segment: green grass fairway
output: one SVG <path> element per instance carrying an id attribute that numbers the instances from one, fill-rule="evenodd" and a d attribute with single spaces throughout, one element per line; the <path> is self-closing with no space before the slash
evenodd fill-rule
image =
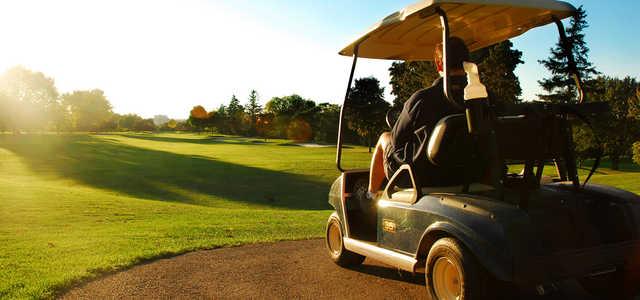
<path id="1" fill-rule="evenodd" d="M 53 297 L 56 293 L 83 278 L 132 265 L 141 261 L 197 249 L 259 242 L 320 237 L 330 208 L 327 203 L 328 186 L 338 174 L 334 166 L 334 148 L 303 148 L 278 139 L 264 144 L 261 140 L 180 134 L 158 135 L 131 134 L 127 135 L 0 135 L 0 268 L 0 298 L 32 298 Z M 365 147 L 345 150 L 356 164 L 367 165 L 368 155 Z"/>
<path id="2" fill-rule="evenodd" d="M 0 298 L 50 298 L 74 283 L 147 260 L 173 255 L 191 250 L 259 242 L 320 237 L 330 208 L 326 202 L 329 185 L 338 174 L 334 165 L 335 148 L 303 148 L 285 141 L 203 136 L 188 134 L 30 135 L 0 135 Z M 628 164 L 623 172 L 614 172 L 604 168 L 593 181 L 619 186 L 640 194 L 639 169 Z M 366 148 L 356 147 L 344 150 L 347 167 L 366 167 L 370 161 Z"/>

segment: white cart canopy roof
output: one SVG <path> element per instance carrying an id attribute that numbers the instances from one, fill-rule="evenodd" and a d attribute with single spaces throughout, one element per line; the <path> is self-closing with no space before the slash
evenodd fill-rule
<path id="1" fill-rule="evenodd" d="M 471 51 L 479 49 L 520 35 L 530 29 L 552 23 L 554 16 L 560 20 L 573 15 L 576 10 L 570 3 L 552 0 L 423 0 L 390 15 L 373 26 L 361 37 L 338 53 L 342 55 L 352 56 L 356 45 L 360 43 L 358 57 L 394 60 L 432 60 L 435 45 L 442 41 L 442 30 L 439 16 L 435 9 L 439 7 L 445 12 L 448 18 L 451 36 L 456 36 L 463 39 Z"/>

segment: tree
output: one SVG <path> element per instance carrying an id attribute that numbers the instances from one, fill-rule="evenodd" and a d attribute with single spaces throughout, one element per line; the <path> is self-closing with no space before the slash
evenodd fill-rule
<path id="1" fill-rule="evenodd" d="M 118 130 L 123 131 L 135 131 L 134 126 L 138 121 L 142 119 L 141 117 L 135 114 L 126 114 L 119 117 L 117 122 L 118 126 Z"/>
<path id="2" fill-rule="evenodd" d="M 230 119 L 228 114 L 227 107 L 223 104 L 221 104 L 217 111 L 216 117 L 214 121 L 214 125 L 218 130 L 220 133 L 227 134 L 231 133 Z"/>
<path id="3" fill-rule="evenodd" d="M 72 93 L 63 94 L 62 99 L 63 106 L 70 112 L 70 118 L 72 126 L 75 130 L 84 131 L 97 131 L 102 123 L 108 120 L 113 114 L 111 105 L 105 96 L 103 91 L 98 89 L 86 91 L 75 91 Z"/>
<path id="4" fill-rule="evenodd" d="M 290 121 L 286 129 L 286 138 L 298 142 L 303 142 L 310 141 L 313 136 L 313 130 L 309 122 L 302 118 L 296 118 Z"/>
<path id="5" fill-rule="evenodd" d="M 339 105 L 326 103 L 322 103 L 317 106 L 318 110 L 314 116 L 313 126 L 314 136 L 315 141 L 321 143 L 335 143 L 337 139 L 337 133 L 338 129 L 339 117 L 341 107 Z"/>
<path id="6" fill-rule="evenodd" d="M 59 101 L 55 101 L 49 105 L 47 110 L 48 118 L 50 124 L 49 128 L 58 132 L 65 130 L 69 131 L 73 129 L 72 126 L 72 122 L 71 117 L 67 108 Z"/>
<path id="7" fill-rule="evenodd" d="M 612 169 L 617 170 L 619 166 L 620 159 L 624 156 L 630 154 L 633 143 L 640 140 L 640 118 L 634 115 L 634 105 L 639 101 L 637 91 L 638 87 L 638 83 L 635 79 L 628 77 L 622 79 L 600 76 L 592 81 L 592 88 L 590 94 L 590 98 L 608 102 L 611 109 L 611 113 L 596 120 L 594 126 L 595 134 L 599 136 L 604 144 L 605 155 L 608 155 L 612 164 Z M 579 136 L 576 139 L 576 144 L 581 144 L 590 145 L 591 150 L 597 146 L 594 138 L 583 138 Z"/>
<path id="8" fill-rule="evenodd" d="M 571 77 L 567 56 L 571 54 L 574 56 L 577 71 L 583 82 L 587 82 L 595 75 L 599 74 L 593 66 L 588 57 L 589 49 L 584 38 L 585 36 L 583 32 L 589 26 L 586 20 L 587 14 L 581 5 L 577 11 L 575 17 L 571 19 L 570 25 L 566 30 L 568 47 L 563 47 L 562 41 L 558 41 L 555 47 L 550 49 L 551 54 L 548 59 L 539 61 L 545 68 L 551 72 L 551 77 L 538 81 L 541 86 L 547 94 L 538 95 L 541 99 L 557 103 L 569 103 L 576 102 L 577 89 L 574 81 Z"/>
<path id="9" fill-rule="evenodd" d="M 256 122 L 256 133 L 267 141 L 268 137 L 275 135 L 273 131 L 274 129 L 274 114 L 270 113 L 262 112 L 257 115 Z"/>
<path id="10" fill-rule="evenodd" d="M 244 109 L 235 95 L 232 95 L 232 97 L 227 107 L 227 111 L 229 115 L 233 115 L 244 111 Z"/>
<path id="11" fill-rule="evenodd" d="M 232 97 L 226 109 L 226 113 L 228 118 L 229 128 L 232 134 L 244 134 L 244 128 L 243 123 L 245 115 L 244 114 L 244 107 L 240 103 L 236 96 L 232 94 Z"/>
<path id="12" fill-rule="evenodd" d="M 477 61 L 482 81 L 489 91 L 491 100 L 495 103 L 509 104 L 519 102 L 522 91 L 518 77 L 515 74 L 515 70 L 518 65 L 525 63 L 521 60 L 522 56 L 522 52 L 516 49 L 513 49 L 513 45 L 511 41 L 507 40 L 490 47 L 472 53 L 472 60 Z"/>
<path id="13" fill-rule="evenodd" d="M 347 111 L 347 118 L 349 126 L 356 131 L 367 140 L 370 152 L 375 138 L 383 131 L 386 125 L 385 121 L 385 117 L 390 105 L 384 99 L 384 88 L 380 87 L 379 81 L 373 77 L 368 77 L 355 80 L 355 86 L 351 90 L 349 96 L 349 100 L 346 107 Z"/>
<path id="14" fill-rule="evenodd" d="M 597 156 L 601 145 L 598 144 L 596 137 L 596 133 L 590 128 L 584 124 L 578 123 L 579 124 L 574 124 L 572 128 L 575 154 L 579 164 L 579 167 L 582 167 L 583 162 L 588 159 L 593 158 Z"/>
<path id="15" fill-rule="evenodd" d="M 214 110 L 212 110 L 207 114 L 207 118 L 205 123 L 205 127 L 211 132 L 209 133 L 214 133 L 215 129 L 219 131 L 216 126 L 218 123 L 217 119 L 218 117 L 218 112 Z"/>
<path id="16" fill-rule="evenodd" d="M 294 116 L 307 113 L 315 108 L 316 104 L 312 100 L 306 99 L 294 93 L 293 95 L 281 97 L 275 97 L 270 100 L 265 106 L 265 110 L 274 114 L 279 115 Z"/>
<path id="17" fill-rule="evenodd" d="M 187 123 L 198 131 L 203 131 L 204 129 L 208 124 L 208 114 L 206 110 L 200 105 L 196 105 L 198 106 L 193 107 L 190 113 L 189 120 L 188 118 Z"/>
<path id="18" fill-rule="evenodd" d="M 421 61 L 408 61 L 406 62 L 394 62 L 390 68 L 390 82 L 392 89 L 391 94 L 395 95 L 396 97 L 393 102 L 394 107 L 401 108 L 403 103 L 411 97 L 413 93 L 419 90 L 432 85 L 433 81 L 437 79 L 439 75 L 433 62 Z"/>
<path id="19" fill-rule="evenodd" d="M 176 120 L 176 125 L 175 130 L 178 131 L 192 131 L 195 129 L 189 124 L 188 120 Z"/>
<path id="20" fill-rule="evenodd" d="M 119 128 L 119 123 L 121 119 L 124 116 L 114 113 L 113 113 L 108 119 L 101 123 L 97 129 L 97 131 L 105 132 L 112 131 L 117 131 L 121 128 Z"/>
<path id="21" fill-rule="evenodd" d="M 169 121 L 164 124 L 160 127 L 160 130 L 169 131 L 175 131 L 178 125 L 178 123 L 176 120 L 172 119 L 169 120 Z"/>
<path id="22" fill-rule="evenodd" d="M 316 110 L 315 102 L 301 97 L 301 96 L 294 94 L 293 95 L 282 97 L 275 97 L 273 98 L 265 104 L 265 112 L 274 114 L 274 125 L 276 133 L 280 137 L 288 137 L 294 130 L 301 129 L 308 129 L 306 126 L 298 124 L 294 126 L 296 128 L 288 129 L 292 126 L 293 122 L 302 122 L 309 123 Z"/>
<path id="23" fill-rule="evenodd" d="M 513 48 L 513 44 L 509 40 L 478 50 L 470 54 L 470 60 L 474 62 L 478 65 L 482 82 L 487 88 L 493 101 L 500 103 L 517 103 L 522 92 L 520 85 L 519 80 L 515 74 L 515 70 L 518 65 L 524 62 L 521 60 L 522 52 Z M 393 102 L 394 107 L 400 109 L 403 103 L 410 98 L 412 94 L 421 89 L 430 87 L 439 76 L 434 63 L 425 61 L 417 62 L 410 62 L 394 62 L 389 70 L 391 78 L 390 82 L 392 89 L 392 94 L 396 96 Z"/>
<path id="24" fill-rule="evenodd" d="M 170 119 L 165 115 L 155 115 L 153 118 L 153 122 L 155 126 L 161 126 L 168 122 Z"/>
<path id="25" fill-rule="evenodd" d="M 257 91 L 251 90 L 249 97 L 248 102 L 245 108 L 245 111 L 249 119 L 250 123 L 249 130 L 249 134 L 252 135 L 256 134 L 256 128 L 257 124 L 256 123 L 258 115 L 262 112 L 262 108 L 258 101 L 258 96 Z"/>
<path id="26" fill-rule="evenodd" d="M 640 165 L 640 141 L 639 141 L 633 144 L 633 160 L 636 164 Z"/>
<path id="27" fill-rule="evenodd" d="M 152 131 L 157 130 L 153 119 L 145 119 L 136 114 L 128 114 L 121 116 L 118 120 L 118 129 L 122 131 Z"/>
<path id="28" fill-rule="evenodd" d="M 0 91 L 0 133 L 6 130 L 11 130 L 13 125 L 11 122 L 11 116 L 12 118 L 11 110 L 13 109 L 13 105 L 10 101 L 10 98 Z"/>
<path id="29" fill-rule="evenodd" d="M 630 116 L 635 120 L 639 122 L 640 122 L 640 86 L 638 86 L 635 93 L 635 97 L 631 98 L 629 110 Z"/>
<path id="30" fill-rule="evenodd" d="M 152 131 L 156 130 L 156 127 L 153 119 L 144 119 L 140 117 L 139 118 L 134 124 L 133 129 L 135 131 Z"/>
<path id="31" fill-rule="evenodd" d="M 59 115 L 66 112 L 59 108 L 59 95 L 54 83 L 53 79 L 46 76 L 42 73 L 29 70 L 21 66 L 16 66 L 6 71 L 0 78 L 0 90 L 7 98 L 4 104 L 10 116 L 4 121 L 16 132 L 20 130 L 42 130 L 59 125 L 53 123 L 64 118 Z"/>

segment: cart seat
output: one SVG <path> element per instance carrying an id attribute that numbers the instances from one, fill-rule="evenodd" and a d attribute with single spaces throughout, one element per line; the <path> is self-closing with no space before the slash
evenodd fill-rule
<path id="1" fill-rule="evenodd" d="M 506 164 L 513 162 L 523 162 L 532 169 L 534 164 L 552 160 L 562 159 L 567 148 L 564 126 L 564 121 L 553 114 L 542 115 L 536 114 L 498 117 L 490 123 L 495 133 L 495 147 L 490 138 L 482 137 L 476 139 L 469 134 L 466 115 L 458 114 L 443 118 L 436 125 L 429 139 L 427 150 L 427 157 L 432 164 L 441 169 L 457 175 L 455 184 L 488 183 L 495 185 L 502 181 L 505 186 L 532 189 L 539 189 L 540 177 L 534 175 L 531 170 L 519 177 L 509 177 L 507 181 L 505 177 L 507 171 Z M 492 149 L 496 149 L 495 154 Z"/>
<path id="2" fill-rule="evenodd" d="M 465 167 L 472 155 L 473 142 L 467 128 L 467 121 L 464 114 L 456 114 L 442 118 L 435 126 L 429 139 L 427 150 L 427 156 L 431 163 L 437 166 L 445 168 L 456 168 Z"/>
<path id="3" fill-rule="evenodd" d="M 475 182 L 486 182 L 482 179 L 488 169 L 488 160 L 484 158 L 486 155 L 480 156 L 474 141 L 468 131 L 466 116 L 463 114 L 454 114 L 441 119 L 435 126 L 429 139 L 427 150 L 427 156 L 431 164 L 450 179 L 449 185 L 463 185 Z M 461 187 L 458 191 L 462 191 Z"/>

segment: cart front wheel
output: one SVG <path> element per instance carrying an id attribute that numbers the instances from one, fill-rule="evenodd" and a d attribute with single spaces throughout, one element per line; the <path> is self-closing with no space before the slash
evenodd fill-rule
<path id="1" fill-rule="evenodd" d="M 326 231 L 326 243 L 329 254 L 332 260 L 337 264 L 343 267 L 355 266 L 361 264 L 365 259 L 366 257 L 350 251 L 344 248 L 343 237 L 344 237 L 341 225 L 338 217 L 335 212 L 328 219 Z"/>

